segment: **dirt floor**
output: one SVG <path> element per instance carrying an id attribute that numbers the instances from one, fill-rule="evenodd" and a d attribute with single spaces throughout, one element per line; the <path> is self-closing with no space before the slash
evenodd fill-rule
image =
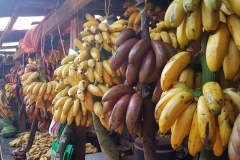
<path id="1" fill-rule="evenodd" d="M 11 152 L 16 149 L 15 147 L 11 147 L 7 144 L 16 138 L 3 138 L 1 135 L 0 137 L 0 141 L 2 152 L 2 160 L 13 160 L 15 159 L 11 156 Z"/>

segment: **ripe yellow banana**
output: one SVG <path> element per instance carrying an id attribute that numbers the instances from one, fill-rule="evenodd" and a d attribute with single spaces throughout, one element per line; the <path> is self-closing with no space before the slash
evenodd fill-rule
<path id="1" fill-rule="evenodd" d="M 99 61 L 100 59 L 100 53 L 98 49 L 99 48 L 93 47 L 92 47 L 90 51 L 91 56 L 92 56 L 95 61 Z"/>
<path id="2" fill-rule="evenodd" d="M 222 65 L 227 52 L 230 36 L 230 34 L 226 24 L 221 22 L 220 21 L 218 29 L 216 30 L 214 34 L 210 35 L 210 36 L 207 43 L 206 52 L 206 60 L 209 70 L 213 72 L 217 72 L 220 68 Z"/>
<path id="3" fill-rule="evenodd" d="M 167 43 L 171 44 L 171 40 L 167 32 L 165 31 L 161 31 L 160 33 L 162 41 Z"/>
<path id="4" fill-rule="evenodd" d="M 85 22 L 83 25 L 84 28 L 94 26 L 98 26 L 99 24 L 99 22 L 97 21 L 87 21 L 89 22 Z"/>
<path id="5" fill-rule="evenodd" d="M 177 27 L 176 35 L 177 37 L 178 42 L 181 46 L 185 46 L 187 45 L 189 41 L 186 35 L 186 29 L 187 19 L 187 15 L 183 20 L 180 26 Z"/>
<path id="6" fill-rule="evenodd" d="M 177 81 L 177 79 L 182 70 L 190 63 L 191 59 L 190 53 L 188 52 L 179 52 L 179 53 L 175 55 L 168 61 L 163 70 L 161 76 L 161 82 L 162 90 L 164 91 L 168 90 L 170 86 L 171 86 L 173 82 Z"/>
<path id="7" fill-rule="evenodd" d="M 81 108 L 75 116 L 75 121 L 77 126 L 79 126 L 81 124 L 81 120 L 83 116 L 83 114 L 81 110 Z M 73 111 L 73 113 L 74 113 L 74 112 Z"/>
<path id="8" fill-rule="evenodd" d="M 83 51 L 84 49 L 82 45 L 82 43 L 78 38 L 74 38 L 74 43 L 75 45 L 78 49 Z"/>
<path id="9" fill-rule="evenodd" d="M 202 31 L 202 21 L 201 12 L 201 8 L 200 6 L 187 18 L 186 31 L 186 35 L 189 40 L 197 40 L 199 38 Z"/>
<path id="10" fill-rule="evenodd" d="M 99 83 L 103 83 L 103 78 L 97 73 L 95 69 L 94 69 L 93 73 L 94 75 L 94 79 Z"/>
<path id="11" fill-rule="evenodd" d="M 68 98 L 65 102 L 63 106 L 63 111 L 62 109 L 63 114 L 68 115 L 68 113 L 74 101 L 74 99 L 70 98 Z"/>
<path id="12" fill-rule="evenodd" d="M 42 83 L 42 84 L 39 90 L 38 94 L 39 96 L 43 96 L 44 95 L 47 88 L 47 83 Z"/>
<path id="13" fill-rule="evenodd" d="M 88 111 L 87 114 L 87 118 L 86 127 L 90 127 L 93 123 L 92 112 Z"/>
<path id="14" fill-rule="evenodd" d="M 224 89 L 223 92 L 230 97 L 232 101 L 236 106 L 237 114 L 240 112 L 240 96 L 237 89 L 235 88 L 226 88 L 228 89 Z"/>
<path id="15" fill-rule="evenodd" d="M 228 47 L 227 54 L 224 59 L 223 64 L 223 69 L 225 77 L 225 79 L 232 80 L 237 73 L 239 69 L 240 63 L 239 58 L 240 60 L 240 52 L 236 46 L 234 41 L 231 37 L 229 43 Z"/>
<path id="16" fill-rule="evenodd" d="M 168 7 L 165 14 L 164 19 L 165 25 L 168 29 L 169 28 L 171 27 L 170 18 L 171 13 L 174 5 L 175 3 L 175 1 L 172 1 L 170 5 Z"/>
<path id="17" fill-rule="evenodd" d="M 100 23 L 98 26 L 99 30 L 102 32 L 108 32 L 109 25 L 106 23 Z"/>
<path id="18" fill-rule="evenodd" d="M 74 97 L 77 92 L 78 88 L 77 84 L 76 86 L 72 86 L 68 91 L 68 96 L 73 97 Z"/>
<path id="19" fill-rule="evenodd" d="M 212 32 L 216 30 L 218 27 L 220 19 L 220 15 L 219 12 L 212 12 L 206 8 L 208 7 L 205 6 L 205 4 L 202 0 L 201 5 L 201 9 L 202 19 L 202 23 L 205 31 L 206 30 L 208 32 Z"/>
<path id="20" fill-rule="evenodd" d="M 93 83 L 95 79 L 94 76 L 94 69 L 90 67 L 89 67 L 85 73 L 85 75 L 87 76 L 88 82 L 89 80 L 92 84 Z"/>
<path id="21" fill-rule="evenodd" d="M 83 45 L 82 45 L 84 49 L 84 51 L 90 51 L 92 47 L 90 43 L 88 42 L 83 42 Z"/>
<path id="22" fill-rule="evenodd" d="M 208 107 L 207 104 L 206 100 L 204 96 L 200 96 L 198 100 L 197 108 L 198 126 L 200 134 L 202 141 L 207 149 L 212 149 L 214 145 L 216 138 L 216 124 L 214 115 L 212 113 Z"/>
<path id="23" fill-rule="evenodd" d="M 103 81 L 107 84 L 111 86 L 113 84 L 112 77 L 109 75 L 105 69 L 103 69 Z"/>
<path id="24" fill-rule="evenodd" d="M 102 46 L 104 49 L 105 50 L 110 53 L 112 52 L 112 49 L 110 45 L 104 42 L 103 41 Z M 114 54 L 113 52 L 112 54 Z"/>
<path id="25" fill-rule="evenodd" d="M 83 91 L 79 89 L 77 91 L 77 97 L 80 101 L 84 102 L 82 101 L 85 101 L 85 91 Z"/>
<path id="26" fill-rule="evenodd" d="M 95 33 L 95 39 L 96 43 L 102 43 L 103 41 L 103 37 L 101 33 L 97 33 L 96 35 Z"/>
<path id="27" fill-rule="evenodd" d="M 27 72 L 29 73 L 24 73 L 21 77 L 21 81 L 26 81 L 29 77 L 30 76 L 34 73 L 32 72 Z"/>
<path id="28" fill-rule="evenodd" d="M 110 89 L 105 85 L 101 84 L 97 84 L 97 86 L 103 93 L 104 94 Z"/>
<path id="29" fill-rule="evenodd" d="M 205 97 L 206 101 L 207 104 L 213 115 L 219 115 L 221 113 L 222 105 L 224 98 L 221 86 L 216 82 L 208 82 L 203 85 L 203 93 Z"/>
<path id="30" fill-rule="evenodd" d="M 177 119 L 174 124 L 174 126 L 171 130 L 171 144 L 173 149 L 178 150 L 182 149 L 182 144 L 184 140 L 185 137 L 189 135 L 191 127 L 192 120 L 197 107 L 197 103 L 195 102 L 193 102 L 183 111 Z"/>
<path id="31" fill-rule="evenodd" d="M 105 115 L 103 112 L 103 108 L 101 102 L 98 101 L 94 103 L 94 109 L 93 107 L 94 112 L 98 117 L 102 119 L 103 117 L 104 119 Z"/>
<path id="32" fill-rule="evenodd" d="M 220 10 L 226 14 L 227 15 L 235 14 L 229 1 L 227 0 L 223 0 Z"/>
<path id="33" fill-rule="evenodd" d="M 102 65 L 104 69 L 110 76 L 115 77 L 116 75 L 114 71 L 111 70 L 113 69 L 111 69 L 109 61 L 105 60 L 104 59 Z"/>
<path id="34" fill-rule="evenodd" d="M 82 106 L 83 109 L 83 106 L 88 110 L 92 112 L 93 112 L 93 107 L 94 109 L 93 104 L 93 98 L 92 94 L 88 91 L 86 91 L 85 94 L 85 101 L 83 103 L 85 104 L 83 105 Z M 82 100 L 81 103 L 82 105 Z"/>
<path id="35" fill-rule="evenodd" d="M 91 14 L 87 13 L 86 12 L 85 16 L 88 21 L 93 21 L 98 22 Z"/>
<path id="36" fill-rule="evenodd" d="M 214 144 L 213 149 L 214 155 L 219 157 L 220 156 L 221 156 L 225 148 L 224 147 L 222 144 L 222 142 L 219 132 L 218 124 L 216 127 L 216 140 Z"/>
<path id="37" fill-rule="evenodd" d="M 225 147 L 227 146 L 232 132 L 232 127 L 230 126 L 234 125 L 234 124 L 236 117 L 237 113 L 236 115 L 234 105 L 231 100 L 232 99 L 228 100 L 225 99 L 221 113 L 217 118 L 218 120 L 219 133 L 221 138 L 222 145 Z"/>
<path id="38" fill-rule="evenodd" d="M 185 68 L 180 74 L 178 80 L 179 82 L 183 82 L 187 84 L 186 85 L 190 88 L 193 88 L 194 84 L 194 77 L 195 77 L 193 69 L 189 67 Z"/>
<path id="39" fill-rule="evenodd" d="M 110 33 L 117 32 L 119 32 L 127 28 L 127 25 L 123 24 L 111 24 L 110 26 L 109 24 L 109 29 Z"/>
<path id="40" fill-rule="evenodd" d="M 198 125 L 198 121 L 197 110 L 196 110 L 193 117 L 191 125 L 191 127 L 188 139 L 188 150 L 190 155 L 195 156 L 203 147 L 204 146 L 201 139 L 199 130 Z"/>
<path id="41" fill-rule="evenodd" d="M 189 92 L 180 92 L 171 98 L 169 102 L 167 103 L 162 112 L 159 119 L 159 129 L 161 133 L 166 133 L 171 127 L 174 123 L 175 121 L 179 116 L 193 101 L 194 96 Z"/>
<path id="42" fill-rule="evenodd" d="M 235 14 L 231 14 L 233 15 L 229 15 L 227 18 L 227 22 L 228 30 L 229 30 L 231 34 L 238 49 L 240 50 L 240 29 L 239 31 L 240 25 L 240 18 Z"/>
<path id="43" fill-rule="evenodd" d="M 103 39 L 105 43 L 110 44 L 111 43 L 110 36 L 108 32 L 102 32 Z"/>
<path id="44" fill-rule="evenodd" d="M 42 86 L 42 82 L 38 82 L 34 87 L 32 90 L 32 94 L 35 95 L 37 95 L 41 86 Z"/>
<path id="45" fill-rule="evenodd" d="M 128 26 L 133 26 L 135 20 L 139 13 L 139 11 L 136 11 L 135 13 L 134 11 L 128 19 Z"/>
<path id="46" fill-rule="evenodd" d="M 155 119 L 158 120 L 159 120 L 161 114 L 163 109 L 164 109 L 166 105 L 170 100 L 173 96 L 181 92 L 186 91 L 184 88 L 173 88 L 174 89 L 170 89 L 168 92 L 167 90 L 165 94 L 164 92 L 164 96 L 162 97 L 161 98 L 156 105 L 155 110 Z"/>
<path id="47" fill-rule="evenodd" d="M 183 0 L 183 7 L 186 13 L 187 12 L 192 13 L 193 12 L 198 8 L 200 4 L 200 0 Z"/>
<path id="48" fill-rule="evenodd" d="M 239 18 L 240 14 L 240 2 L 235 0 L 229 0 L 230 4 L 232 8 L 232 9 L 236 15 L 238 15 Z"/>
<path id="49" fill-rule="evenodd" d="M 98 97 L 102 97 L 103 96 L 103 92 L 100 90 L 101 89 L 96 86 L 92 84 L 89 84 L 87 87 L 87 91 L 93 95 Z"/>
<path id="50" fill-rule="evenodd" d="M 65 80 L 72 86 L 74 86 L 78 85 L 78 84 L 74 78 L 69 76 L 68 76 L 63 80 Z"/>
<path id="51" fill-rule="evenodd" d="M 71 125 L 74 120 L 73 109 L 73 105 L 71 105 L 67 115 L 67 124 L 70 125 Z"/>
<path id="52" fill-rule="evenodd" d="M 99 30 L 97 26 L 91 26 L 90 29 L 91 33 L 95 34 L 99 32 Z M 94 37 L 95 37 L 95 35 L 93 35 Z M 94 39 L 95 39 L 95 38 L 94 38 Z"/>
<path id="53" fill-rule="evenodd" d="M 178 41 L 176 36 L 175 33 L 174 33 L 170 31 L 171 32 L 168 32 L 169 37 L 171 42 L 171 45 L 176 49 L 178 49 Z"/>
<path id="54" fill-rule="evenodd" d="M 47 82 L 47 87 L 45 93 L 45 95 L 49 95 L 51 92 L 53 88 L 52 84 L 49 82 Z"/>
<path id="55" fill-rule="evenodd" d="M 237 73 L 232 80 L 234 82 L 238 82 L 240 79 L 240 68 L 239 68 Z"/>
<path id="56" fill-rule="evenodd" d="M 220 9 L 222 2 L 222 0 L 203 0 L 206 7 L 210 12 L 218 12 Z"/>
<path id="57" fill-rule="evenodd" d="M 175 2 L 172 7 L 172 9 L 170 15 L 170 21 L 169 19 L 171 27 L 176 27 L 180 26 L 180 25 L 185 17 L 186 17 L 186 13 L 183 7 L 183 0 L 175 0 Z"/>
<path id="58" fill-rule="evenodd" d="M 74 60 L 77 55 L 78 54 L 72 54 L 68 55 L 61 60 L 61 65 L 64 65 Z"/>

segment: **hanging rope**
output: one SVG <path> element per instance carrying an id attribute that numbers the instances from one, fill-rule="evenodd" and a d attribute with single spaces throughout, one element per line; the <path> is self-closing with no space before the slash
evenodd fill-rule
<path id="1" fill-rule="evenodd" d="M 111 1 L 112 0 L 105 0 L 105 12 L 106 20 L 108 18 L 109 14 L 110 7 Z"/>
<path id="2" fill-rule="evenodd" d="M 55 8 L 56 19 L 56 23 L 58 28 L 58 31 L 59 35 L 62 48 L 64 56 L 65 57 L 66 57 L 66 53 L 65 52 L 62 38 L 60 29 L 59 25 L 58 20 L 57 12 L 56 12 L 59 5 L 59 0 L 57 0 L 57 4 Z"/>

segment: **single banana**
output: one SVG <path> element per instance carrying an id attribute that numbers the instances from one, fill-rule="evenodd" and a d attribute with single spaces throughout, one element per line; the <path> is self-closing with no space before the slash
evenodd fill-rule
<path id="1" fill-rule="evenodd" d="M 214 145 L 216 138 L 216 124 L 214 115 L 213 115 L 208 106 L 206 100 L 204 96 L 200 96 L 198 100 L 197 108 L 198 126 L 200 134 L 202 141 L 207 149 L 212 149 Z"/>
<path id="2" fill-rule="evenodd" d="M 98 97 L 102 97 L 103 96 L 103 92 L 100 90 L 101 89 L 96 86 L 92 84 L 89 84 L 87 87 L 87 91 L 93 95 Z"/>
<path id="3" fill-rule="evenodd" d="M 100 54 L 99 50 L 95 47 L 92 47 L 90 51 L 91 56 L 92 56 L 95 61 L 99 61 L 100 59 Z"/>
<path id="4" fill-rule="evenodd" d="M 188 52 L 179 52 L 179 53 L 175 55 L 168 61 L 163 70 L 161 76 L 161 84 L 163 91 L 164 91 L 168 90 L 170 86 L 171 86 L 173 82 L 177 81 L 177 79 L 182 70 L 190 63 L 191 59 L 190 53 Z"/>
<path id="5" fill-rule="evenodd" d="M 201 139 L 199 130 L 198 125 L 198 117 L 197 110 L 196 110 L 193 117 L 191 125 L 191 127 L 188 139 L 188 150 L 190 155 L 194 156 L 203 148 L 204 144 L 202 143 L 202 139 Z"/>
<path id="6" fill-rule="evenodd" d="M 237 73 L 239 69 L 240 63 L 239 58 L 240 60 L 240 52 L 236 46 L 234 41 L 231 37 L 229 43 L 228 47 L 227 54 L 224 59 L 223 64 L 223 69 L 225 77 L 225 79 L 230 80 L 232 80 Z"/>
<path id="7" fill-rule="evenodd" d="M 175 122 L 174 126 L 171 131 L 171 144 L 173 149 L 178 150 L 182 149 L 182 144 L 184 140 L 185 137 L 189 135 L 191 127 L 192 120 L 197 107 L 197 103 L 195 102 L 193 102 L 182 112 Z"/>
<path id="8" fill-rule="evenodd" d="M 103 112 L 103 108 L 101 102 L 98 101 L 94 103 L 94 107 L 93 110 L 96 115 L 100 118 L 101 118 L 101 119 L 105 117 L 105 114 Z"/>

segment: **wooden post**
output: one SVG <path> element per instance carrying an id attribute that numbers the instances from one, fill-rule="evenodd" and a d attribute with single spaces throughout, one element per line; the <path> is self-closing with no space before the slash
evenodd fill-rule
<path id="1" fill-rule="evenodd" d="M 80 17 L 76 15 L 78 14 L 74 15 L 71 21 L 70 36 L 70 48 L 74 50 L 75 50 L 74 38 L 79 38 L 79 33 L 82 29 L 83 30 L 82 24 L 83 22 L 78 18 Z M 78 15 L 80 15 L 79 13 Z"/>
<path id="2" fill-rule="evenodd" d="M 74 149 L 73 156 L 73 160 L 85 160 L 85 151 L 86 133 L 86 127 L 84 126 L 76 126 L 76 124 L 75 123 L 73 129 L 74 141 L 73 145 Z M 70 32 L 70 47 L 73 49 L 75 49 L 74 38 L 78 37 L 79 33 L 79 29 L 80 30 L 78 25 L 82 26 L 82 24 L 78 22 L 80 22 L 80 21 L 77 17 L 77 15 L 74 15 L 72 18 L 71 23 Z"/>

